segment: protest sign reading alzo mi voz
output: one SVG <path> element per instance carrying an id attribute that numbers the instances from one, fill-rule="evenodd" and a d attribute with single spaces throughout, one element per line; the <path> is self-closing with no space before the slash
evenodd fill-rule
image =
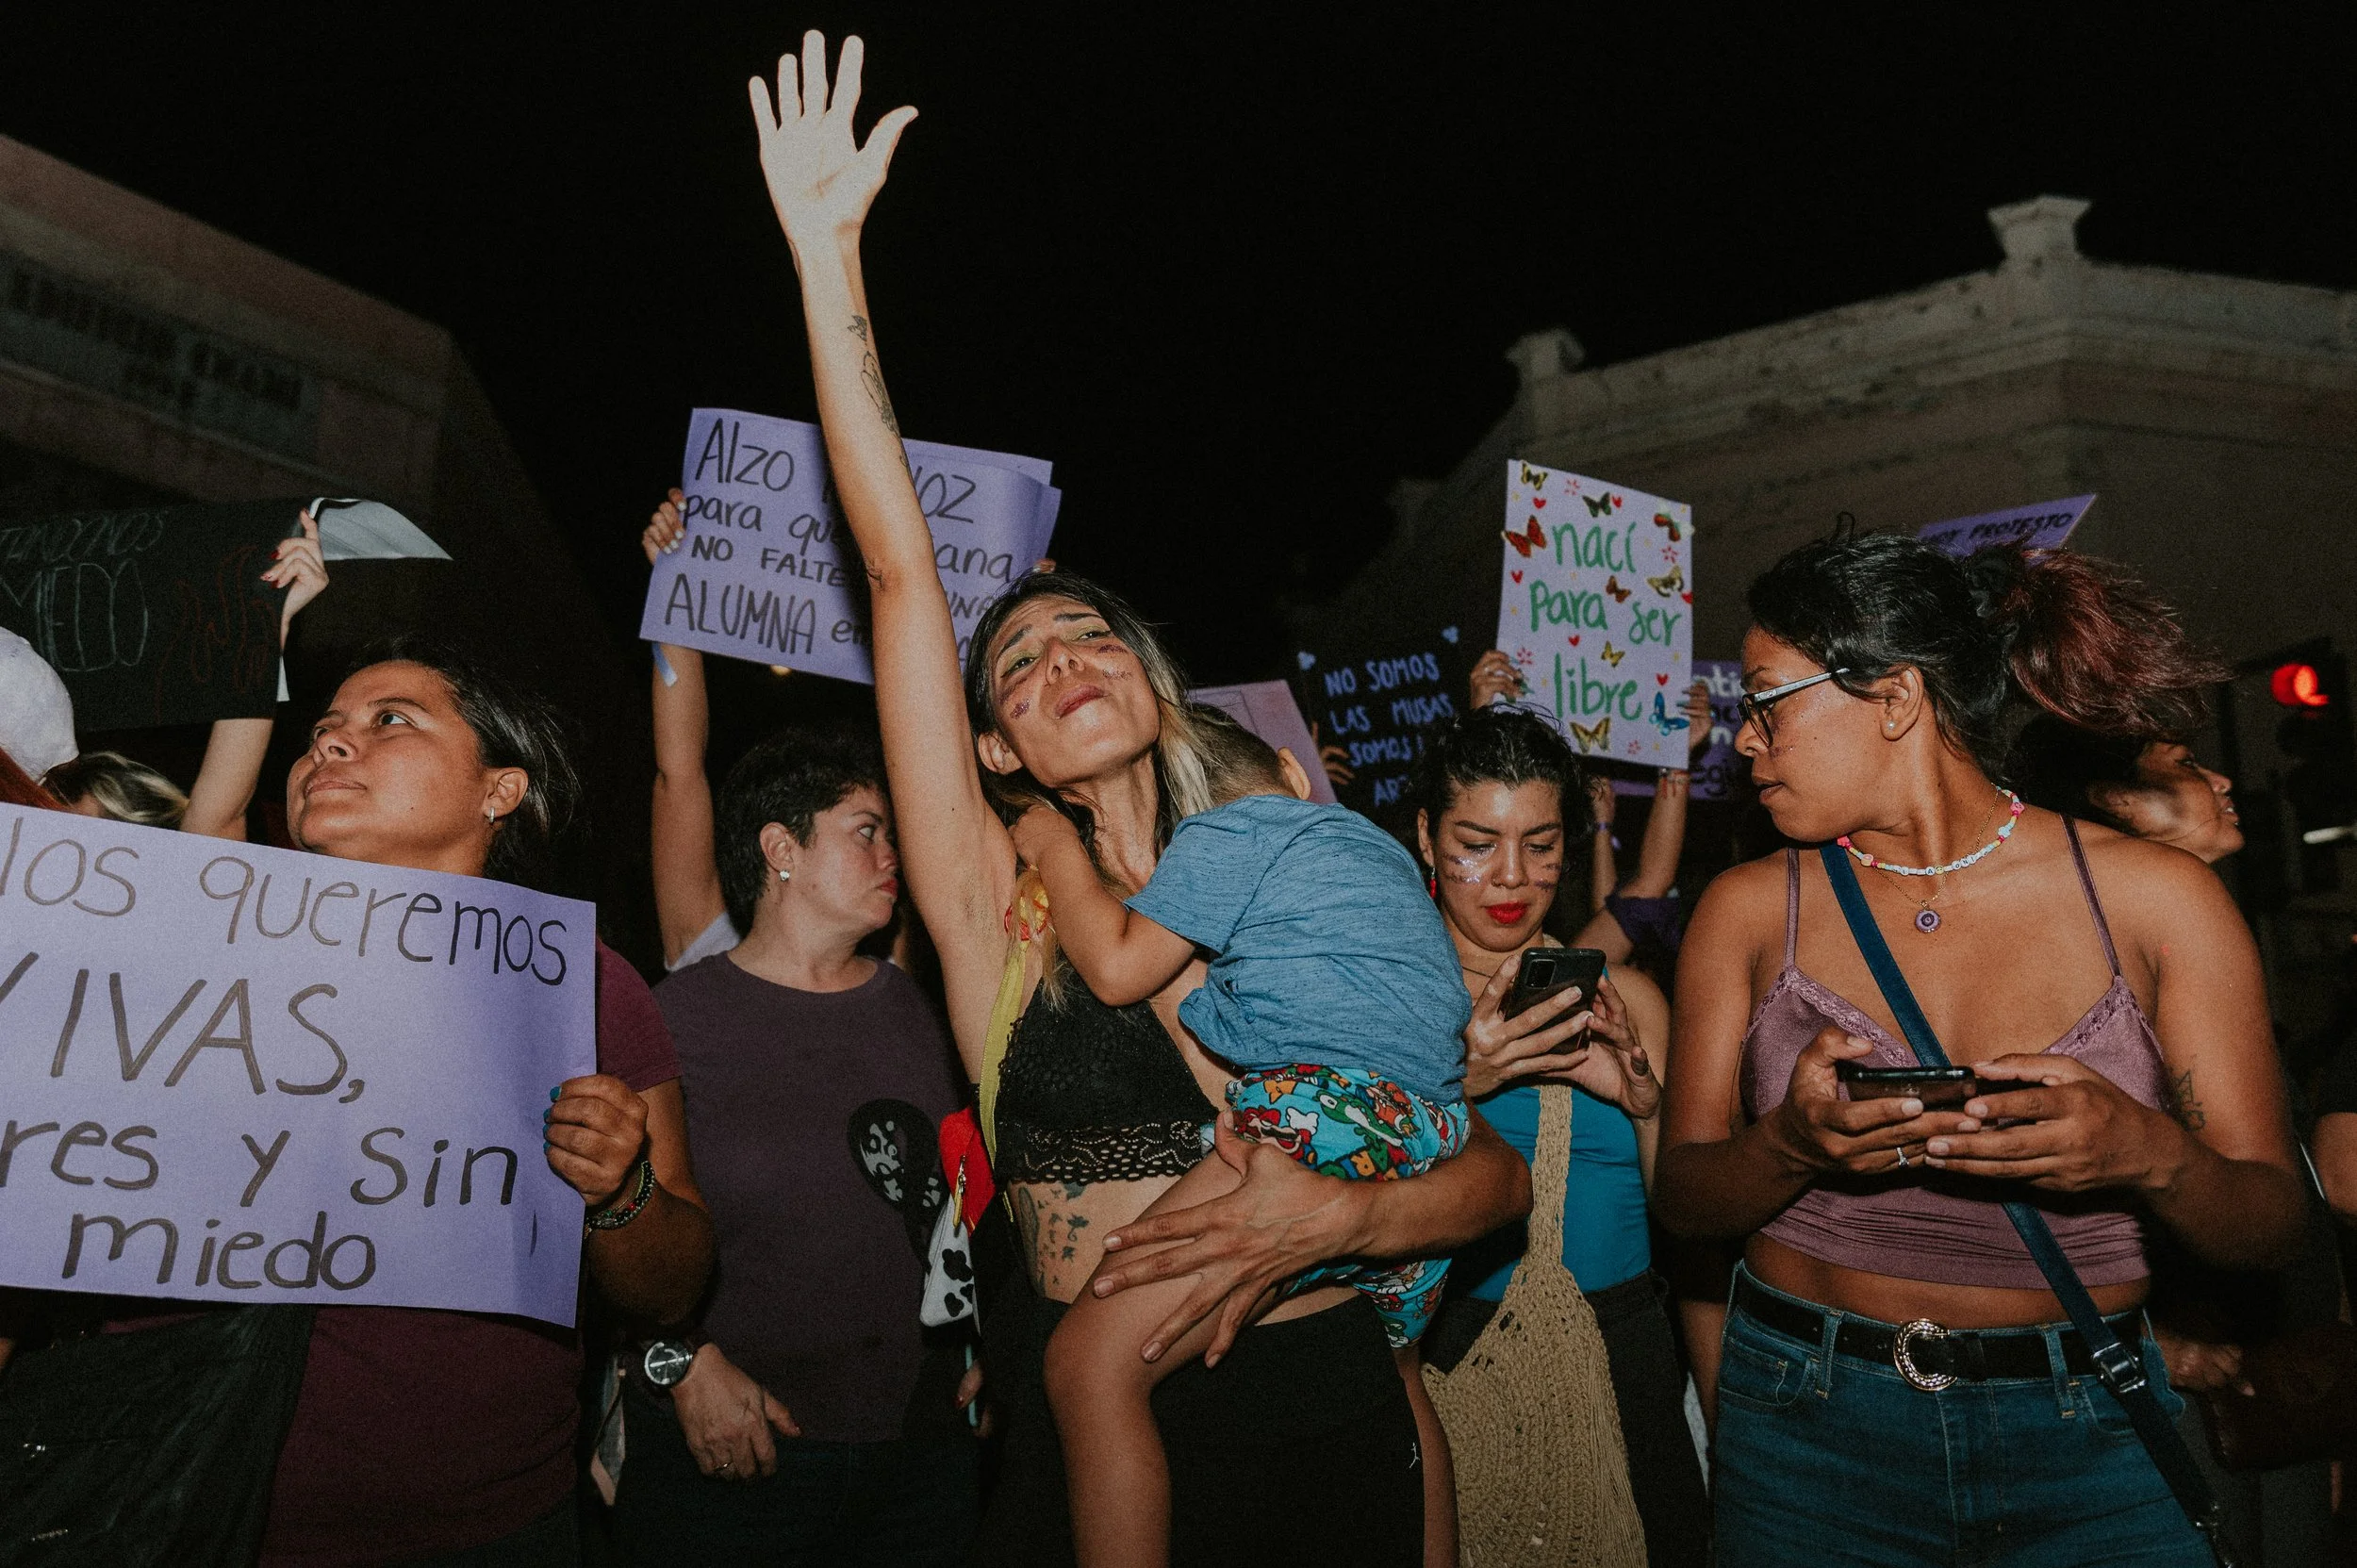
<path id="1" fill-rule="evenodd" d="M 490 881 L 292 852 L 41 810 L 0 807 L 0 1285 L 221 1301 L 302 1300 L 510 1312 L 569 1325 L 575 1310 L 584 1204 L 544 1161 L 540 1123 L 553 1085 L 594 1069 L 595 907 Z"/>

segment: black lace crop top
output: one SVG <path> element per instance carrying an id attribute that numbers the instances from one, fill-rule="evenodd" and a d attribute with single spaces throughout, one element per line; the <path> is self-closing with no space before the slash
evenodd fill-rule
<path id="1" fill-rule="evenodd" d="M 1182 1175 L 1204 1156 L 1201 1129 L 1215 1114 L 1149 1002 L 1110 1008 L 1067 970 L 1057 1001 L 1036 993 L 1010 1032 L 996 1101 L 997 1146 L 993 1172 L 1000 1182 L 1068 1181 L 1081 1184 Z"/>

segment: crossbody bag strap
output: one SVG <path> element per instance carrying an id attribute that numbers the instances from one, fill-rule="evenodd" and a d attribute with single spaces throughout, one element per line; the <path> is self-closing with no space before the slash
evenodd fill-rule
<path id="1" fill-rule="evenodd" d="M 2221 1527 L 2221 1508 L 2144 1372 L 2139 1353 L 2121 1340 L 2106 1322 L 2038 1209 L 2027 1202 L 2003 1202 L 2005 1213 L 2090 1353 L 2101 1381 L 2118 1400 L 2175 1497 L 2224 1568 L 2234 1568 L 2236 1561 Z M 1843 849 L 1827 843 L 1819 850 L 1845 921 L 1920 1065 L 1943 1068 L 1951 1065 L 1879 929 Z"/>

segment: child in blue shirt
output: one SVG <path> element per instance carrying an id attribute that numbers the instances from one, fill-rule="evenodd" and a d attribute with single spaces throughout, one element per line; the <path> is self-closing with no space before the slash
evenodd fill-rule
<path id="1" fill-rule="evenodd" d="M 1452 944 L 1409 853 L 1374 823 L 1340 806 L 1311 803 L 1300 767 L 1214 710 L 1195 710 L 1216 807 L 1180 822 L 1147 885 L 1125 903 L 1104 886 L 1073 825 L 1053 809 L 1035 808 L 1015 826 L 1016 846 L 1043 880 L 1058 944 L 1098 1000 L 1116 1007 L 1152 997 L 1178 977 L 1201 949 L 1212 954 L 1204 984 L 1182 999 L 1178 1014 L 1207 1048 L 1238 1069 L 1226 1094 L 1241 1132 L 1321 1173 L 1360 1180 L 1416 1176 L 1463 1147 L 1471 1124 L 1461 1087 L 1470 999 Z M 1211 1330 L 1201 1325 L 1149 1364 L 1139 1351 L 1189 1289 L 1183 1279 L 1075 1301 L 1047 1347 L 1047 1385 L 1070 1475 L 1076 1543 L 1082 1563 L 1162 1561 L 1167 1548 L 1168 1480 L 1147 1396 L 1163 1375 L 1204 1348 Z M 1313 1271 L 1294 1287 L 1350 1282 L 1371 1297 L 1405 1366 L 1437 1306 L 1446 1259 L 1386 1265 L 1340 1265 Z M 1146 1213 L 1200 1204 L 1238 1185 L 1239 1175 L 1217 1158 L 1202 1160 Z"/>

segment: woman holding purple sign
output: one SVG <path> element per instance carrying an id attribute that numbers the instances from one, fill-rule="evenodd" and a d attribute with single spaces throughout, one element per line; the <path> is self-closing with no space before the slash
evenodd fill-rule
<path id="1" fill-rule="evenodd" d="M 277 1469 L 261 1561 L 288 1565 L 477 1562 L 574 1568 L 579 1559 L 574 1500 L 580 1335 L 520 1318 L 372 1306 L 318 1311 L 299 1399 Z M 542 874 L 579 790 L 558 721 L 547 705 L 461 656 L 420 644 L 399 644 L 345 678 L 288 778 L 288 824 L 300 848 L 339 858 L 530 883 Z M 598 945 L 598 1072 L 551 1088 L 546 1154 L 551 1167 L 584 1197 L 587 1279 L 626 1316 L 660 1323 L 681 1319 L 696 1302 L 712 1265 L 712 1229 L 689 1168 L 678 1067 L 668 1034 L 645 985 L 623 960 Z"/>
<path id="2" fill-rule="evenodd" d="M 1210 802 L 1177 671 L 1148 629 L 1115 597 L 1076 578 L 1034 574 L 998 602 L 976 631 L 964 664 L 886 391 L 859 269 L 859 234 L 911 108 L 884 115 L 863 150 L 852 138 L 862 46 L 848 40 L 830 105 L 823 40 L 815 32 L 780 67 L 775 103 L 765 81 L 751 83 L 764 171 L 800 278 L 822 422 L 839 497 L 870 577 L 878 704 L 910 886 L 940 954 L 953 1031 L 967 1070 L 979 1081 L 995 1167 L 1019 1232 L 1021 1283 L 983 1307 L 1008 1447 L 982 1559 L 1033 1564 L 1071 1560 L 1061 1460 L 1040 1381 L 1041 1347 L 1078 1292 L 1195 1274 L 1198 1283 L 1158 1344 L 1216 1313 L 1218 1366 L 1173 1373 L 1154 1401 L 1171 1469 L 1171 1558 L 1180 1561 L 1298 1560 L 1298 1539 L 1238 1527 L 1239 1477 L 1267 1475 L 1318 1501 L 1320 1549 L 1366 1563 L 1425 1560 L 1419 1428 L 1376 1312 L 1349 1288 L 1315 1290 L 1273 1306 L 1267 1326 L 1242 1332 L 1303 1271 L 1335 1257 L 1399 1258 L 1435 1254 L 1505 1222 L 1527 1202 L 1522 1164 L 1479 1126 L 1466 1152 L 1410 1180 L 1351 1183 L 1314 1175 L 1277 1149 L 1221 1135 L 1218 1152 L 1244 1173 L 1228 1198 L 1133 1223 L 1205 1151 L 1200 1133 L 1227 1074 L 1171 1025 L 1170 1013 L 1202 975 L 1196 966 L 1151 1002 L 1113 1009 L 1055 961 L 1051 916 L 1018 867 L 1006 814 L 1041 801 L 1084 812 L 1096 862 L 1123 888 L 1143 886 L 1178 817 Z M 1136 1263 L 1099 1268 L 1112 1250 L 1143 1252 Z"/>

